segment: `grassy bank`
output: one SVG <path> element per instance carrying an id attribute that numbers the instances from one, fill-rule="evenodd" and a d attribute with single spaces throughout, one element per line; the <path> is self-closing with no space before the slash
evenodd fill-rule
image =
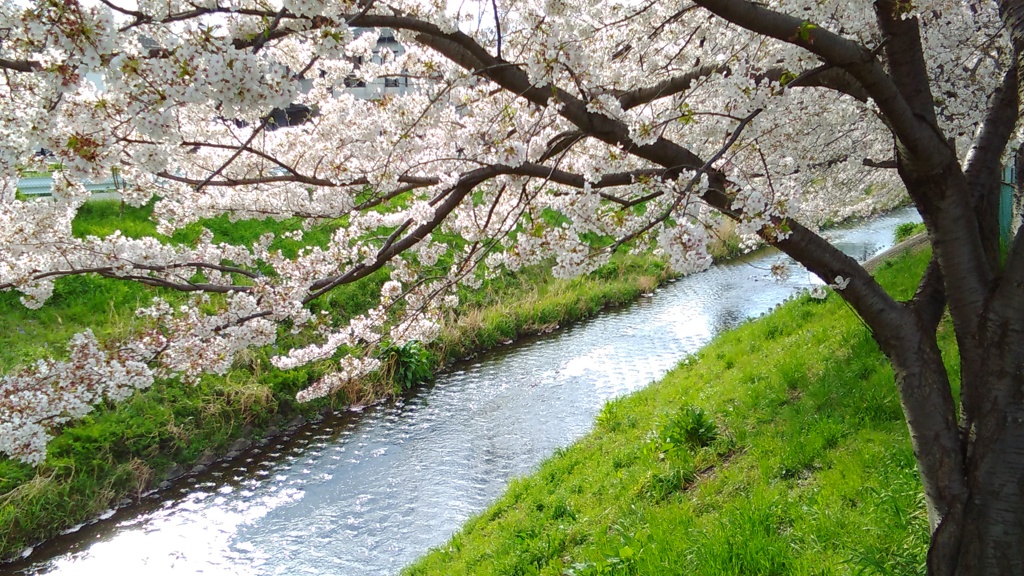
<path id="1" fill-rule="evenodd" d="M 473 519 L 447 543 L 405 570 L 409 576 L 468 574 L 479 575 L 572 575 L 923 574 L 928 532 L 920 485 L 889 366 L 858 317 L 834 294 L 822 302 L 803 297 L 783 305 L 773 313 L 719 337 L 656 384 L 606 405 L 589 435 L 545 461 L 533 475 L 513 481 L 502 498 Z M 896 295 L 909 297 L 928 256 L 917 253 L 880 266 L 875 275 Z M 947 351 L 955 345 L 947 329 L 941 342 Z"/>
<path id="2" fill-rule="evenodd" d="M 37 468 L 0 457 L 0 558 L 9 558 L 38 541 L 94 516 L 126 499 L 136 498 L 168 477 L 176 477 L 196 463 L 230 451 L 236 441 L 275 432 L 296 416 L 314 417 L 319 411 L 385 396 L 406 384 L 393 376 L 408 373 L 400 364 L 417 361 L 428 373 L 451 360 L 495 346 L 523 334 L 540 332 L 593 314 L 606 306 L 630 302 L 666 278 L 663 264 L 636 258 L 618 258 L 589 277 L 559 282 L 537 267 L 489 281 L 480 291 L 459 295 L 464 303 L 458 314 L 447 321 L 441 338 L 420 353 L 392 355 L 384 373 L 346 389 L 335 397 L 302 406 L 293 400 L 296 392 L 324 374 L 330 365 L 316 365 L 283 372 L 269 365 L 270 350 L 255 350 L 245 355 L 225 377 L 205 377 L 196 387 L 166 380 L 116 406 L 103 406 L 62 431 L 50 445 L 46 462 Z M 89 277 L 59 279 L 52 300 L 39 311 L 23 308 L 13 293 L 0 293 L 0 321 L 11 328 L 0 331 L 0 372 L 39 357 L 59 355 L 67 338 L 89 324 L 101 339 L 121 337 L 133 331 L 133 309 L 160 292 L 134 284 Z M 75 234 L 104 235 L 119 227 L 132 236 L 156 235 L 145 209 L 122 212 L 117 202 L 89 203 L 75 224 Z M 317 305 L 329 309 L 339 322 L 372 306 L 387 275 L 383 272 L 334 292 Z M 230 222 L 222 219 L 204 222 L 219 240 L 242 243 L 272 228 L 276 233 L 295 228 L 298 222 Z M 326 243 L 329 227 L 306 234 L 307 242 Z M 188 228 L 167 241 L 189 242 L 200 230 Z"/>

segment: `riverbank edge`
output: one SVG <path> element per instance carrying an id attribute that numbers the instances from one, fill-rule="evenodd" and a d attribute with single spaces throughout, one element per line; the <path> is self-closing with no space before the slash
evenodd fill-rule
<path id="1" fill-rule="evenodd" d="M 335 410 L 345 410 L 350 403 L 338 404 L 338 396 L 310 404 L 298 404 L 290 391 L 268 398 L 269 391 L 234 390 L 221 394 L 211 389 L 202 389 L 211 417 L 201 425 L 202 445 L 189 448 L 193 457 L 176 458 L 170 462 L 159 449 L 159 441 L 142 448 L 135 446 L 123 457 L 113 461 L 107 453 L 96 460 L 84 459 L 88 466 L 60 464 L 45 470 L 0 497 L 0 562 L 10 562 L 28 554 L 35 546 L 80 524 L 93 522 L 109 510 L 130 505 L 157 490 L 170 489 L 175 483 L 202 471 L 215 462 L 233 458 L 255 442 L 288 433 L 308 421 L 314 421 Z M 540 286 L 523 287 L 488 306 L 471 310 L 445 325 L 439 338 L 427 346 L 427 362 L 434 373 L 455 361 L 481 353 L 526 336 L 544 333 L 591 317 L 606 308 L 628 304 L 673 278 L 661 262 L 639 267 L 635 262 L 608 269 L 602 277 L 586 277 L 565 281 L 552 279 Z M 134 410 L 138 403 L 149 404 L 147 397 L 154 396 L 152 402 L 173 403 L 173 388 L 182 384 L 159 383 L 149 390 L 138 392 L 132 400 L 93 414 L 65 428 L 52 445 L 83 440 L 83 452 L 98 442 L 111 448 L 134 441 L 130 434 L 97 439 L 88 429 L 104 418 L 131 418 L 131 412 L 147 413 L 149 408 Z M 378 381 L 376 391 L 358 398 L 354 404 L 375 403 L 402 391 L 392 388 L 381 390 Z M 83 474 L 93 476 L 92 481 L 81 481 Z M 149 457 L 138 453 L 150 451 Z M 72 481 L 64 481 L 66 473 Z"/>
<path id="2" fill-rule="evenodd" d="M 408 576 L 472 574 L 519 574 L 593 576 L 601 574 L 742 574 L 923 573 L 929 529 L 912 451 L 889 366 L 858 317 L 833 293 L 824 302 L 802 296 L 717 338 L 656 383 L 605 404 L 591 433 L 542 462 L 531 475 L 513 480 L 497 502 L 469 519 L 448 542 L 429 552 L 402 572 Z M 910 297 L 931 253 L 927 246 L 913 239 L 869 262 L 877 279 L 897 297 Z M 939 330 L 951 378 L 956 382 L 955 343 L 948 326 Z"/>

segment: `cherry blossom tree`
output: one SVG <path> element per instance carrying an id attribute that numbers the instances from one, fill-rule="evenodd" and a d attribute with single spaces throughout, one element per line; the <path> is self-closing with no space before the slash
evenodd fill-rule
<path id="1" fill-rule="evenodd" d="M 746 238 L 776 245 L 834 287 L 862 317 L 892 365 L 922 479 L 932 536 L 927 566 L 932 574 L 1024 574 L 1024 239 L 1000 246 L 997 219 L 1000 164 L 1018 138 L 1019 62 L 1024 52 L 1024 2 L 1017 0 L 766 0 L 607 0 L 529 0 L 452 4 L 415 0 L 138 0 L 37 0 L 0 3 L 0 289 L 19 291 L 26 306 L 44 306 L 58 277 L 91 274 L 188 292 L 192 300 L 173 306 L 161 300 L 139 311 L 150 327 L 129 341 L 106 347 L 87 330 L 72 339 L 66 360 L 43 360 L 2 377 L 0 452 L 38 463 L 54 430 L 100 401 L 121 399 L 163 375 L 225 371 L 239 350 L 275 342 L 283 324 L 319 335 L 314 345 L 282 351 L 273 361 L 282 369 L 336 357 L 339 371 L 299 394 L 304 399 L 322 396 L 376 368 L 375 360 L 348 352 L 387 338 L 397 343 L 433 337 L 438 313 L 454 301 L 454 288 L 497 271 L 553 260 L 556 276 L 571 276 L 595 268 L 615 250 L 660 250 L 680 274 L 708 267 L 707 243 L 724 218 Z M 135 206 L 155 202 L 154 218 L 163 234 L 210 217 L 293 218 L 338 225 L 329 245 L 286 257 L 267 236 L 249 247 L 214 242 L 211 233 L 188 245 L 115 236 L 76 238 L 69 224 L 88 196 L 82 182 L 115 172 L 123 178 L 122 199 Z M 823 222 L 896 205 L 908 194 L 924 219 L 934 254 L 913 299 L 899 303 L 862 268 L 815 232 Z M 339 329 L 310 312 L 310 302 L 382 269 L 391 271 L 378 306 Z M 38 150 L 51 150 L 58 162 L 51 199 L 24 200 L 14 192 L 19 171 L 39 165 Z M 956 399 L 935 339 L 947 310 L 959 342 L 961 389 Z M 362 100 L 344 91 L 346 81 L 373 82 L 398 77 L 416 87 L 409 93 Z M 304 124 L 285 128 L 273 124 L 273 113 L 296 103 L 314 111 Z M 374 51 L 384 29 L 394 31 L 405 52 Z M 445 274 L 429 273 L 443 256 L 454 262 Z M 434 240 L 440 232 L 462 238 L 457 246 Z"/>

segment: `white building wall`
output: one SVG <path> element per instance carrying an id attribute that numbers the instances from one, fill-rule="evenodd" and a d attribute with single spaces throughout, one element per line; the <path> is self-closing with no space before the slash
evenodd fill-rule
<path id="1" fill-rule="evenodd" d="M 411 92 L 414 88 L 408 77 L 394 77 L 390 78 L 378 78 L 371 82 L 360 85 L 354 84 L 346 87 L 346 91 L 352 93 L 356 98 L 365 99 L 376 99 L 388 94 L 401 95 Z M 379 63 L 381 59 L 381 53 L 385 50 L 391 51 L 395 56 L 403 54 L 406 50 L 395 38 L 392 31 L 388 29 L 382 29 L 373 57 L 375 63 Z M 360 34 L 357 29 L 356 34 Z"/>

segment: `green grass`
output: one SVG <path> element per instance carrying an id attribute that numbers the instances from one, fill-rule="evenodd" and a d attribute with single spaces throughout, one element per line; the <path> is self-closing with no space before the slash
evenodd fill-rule
<path id="1" fill-rule="evenodd" d="M 448 542 L 405 570 L 407 575 L 595 575 L 922 574 L 929 532 L 913 455 L 894 386 L 892 370 L 856 315 L 833 294 L 824 303 L 803 297 L 719 337 L 655 385 L 608 403 L 599 415 L 593 432 L 543 463 L 533 475 L 513 481 L 503 497 L 469 522 Z M 881 265 L 875 274 L 893 294 L 908 298 L 928 258 L 926 251 Z M 714 420 L 714 433 L 704 434 L 705 441 L 684 440 L 707 426 L 706 419 Z M 940 336 L 947 353 L 956 346 L 947 327 Z M 951 354 L 951 375 L 958 374 Z"/>
<path id="2" fill-rule="evenodd" d="M 179 292 L 151 289 L 136 283 L 90 276 L 59 278 L 55 283 L 54 295 L 41 310 L 30 310 L 21 305 L 17 292 L 0 292 L 0 317 L 8 329 L 0 331 L 0 373 L 43 357 L 61 357 L 69 337 L 89 325 L 101 340 L 127 336 L 135 324 L 134 309 L 149 303 L 158 294 L 173 302 L 184 298 Z M 152 236 L 170 243 L 191 243 L 198 238 L 203 227 L 213 232 L 215 241 L 242 245 L 249 244 L 268 231 L 276 234 L 300 229 L 299 219 L 231 222 L 227 217 L 211 219 L 187 227 L 170 238 L 158 235 L 154 224 L 149 218 L 153 207 L 133 208 L 112 200 L 85 203 L 71 226 L 76 237 L 95 236 L 104 237 L 116 231 L 133 238 Z M 388 278 L 383 270 L 358 286 L 341 287 L 318 304 L 324 308 L 353 315 L 364 311 L 374 304 L 381 285 Z M 303 242 L 279 238 L 270 246 L 292 256 L 304 245 L 326 246 L 333 228 L 325 224 L 305 233 Z"/>
<path id="3" fill-rule="evenodd" d="M 544 333 L 564 324 L 593 316 L 603 308 L 632 302 L 643 293 L 651 291 L 667 278 L 668 272 L 663 262 L 632 256 L 615 256 L 612 261 L 590 275 L 569 280 L 554 280 L 548 271 L 536 266 L 492 281 L 475 293 L 459 297 L 465 304 L 446 325 L 438 341 L 431 344 L 431 349 L 445 362 L 472 354 L 526 334 Z"/>

